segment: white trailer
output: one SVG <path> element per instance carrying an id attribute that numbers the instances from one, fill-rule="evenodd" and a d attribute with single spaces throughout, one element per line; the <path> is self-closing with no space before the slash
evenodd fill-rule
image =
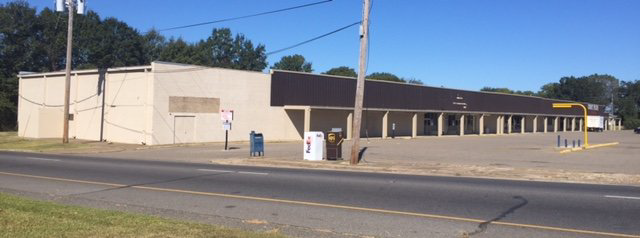
<path id="1" fill-rule="evenodd" d="M 587 116 L 587 122 L 588 122 L 587 126 L 589 131 L 598 131 L 600 132 L 604 130 L 604 121 L 605 121 L 603 116 Z"/>

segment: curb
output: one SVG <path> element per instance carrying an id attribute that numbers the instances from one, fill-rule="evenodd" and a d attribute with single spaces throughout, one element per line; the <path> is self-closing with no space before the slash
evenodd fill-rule
<path id="1" fill-rule="evenodd" d="M 573 152 L 580 151 L 588 149 L 592 149 L 597 148 L 611 146 L 617 145 L 620 143 L 618 142 L 614 142 L 610 143 L 607 143 L 591 145 L 588 146 L 575 148 L 567 149 L 558 152 L 561 153 L 561 154 Z"/>

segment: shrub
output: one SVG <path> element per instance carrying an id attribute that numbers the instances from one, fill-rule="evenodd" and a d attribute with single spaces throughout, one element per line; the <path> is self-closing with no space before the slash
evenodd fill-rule
<path id="1" fill-rule="evenodd" d="M 632 129 L 640 127 L 640 119 L 636 118 L 625 118 L 625 120 L 623 122 L 624 128 L 627 129 Z"/>

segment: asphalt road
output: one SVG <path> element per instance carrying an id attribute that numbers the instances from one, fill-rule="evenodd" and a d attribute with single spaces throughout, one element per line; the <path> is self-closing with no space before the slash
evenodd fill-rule
<path id="1" fill-rule="evenodd" d="M 572 237 L 599 236 L 640 237 L 640 187 L 538 182 L 451 177 L 424 176 L 255 167 L 147 161 L 1 152 L 0 157 L 0 188 L 12 191 L 34 192 L 118 204 L 183 212 L 187 214 L 220 216 L 260 224 L 271 223 L 315 231 L 308 233 L 289 233 L 294 236 L 318 236 L 324 232 L 328 236 L 368 235 L 382 237 L 458 237 L 462 236 L 483 237 Z"/>

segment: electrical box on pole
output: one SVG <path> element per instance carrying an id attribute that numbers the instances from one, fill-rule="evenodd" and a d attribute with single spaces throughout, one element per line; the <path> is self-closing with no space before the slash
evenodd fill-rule
<path id="1" fill-rule="evenodd" d="M 65 10 L 65 0 L 55 0 L 55 8 L 57 12 L 64 12 Z"/>
<path id="2" fill-rule="evenodd" d="M 86 4 L 86 0 L 77 0 L 76 6 L 77 10 L 77 14 L 84 15 L 85 11 Z"/>

